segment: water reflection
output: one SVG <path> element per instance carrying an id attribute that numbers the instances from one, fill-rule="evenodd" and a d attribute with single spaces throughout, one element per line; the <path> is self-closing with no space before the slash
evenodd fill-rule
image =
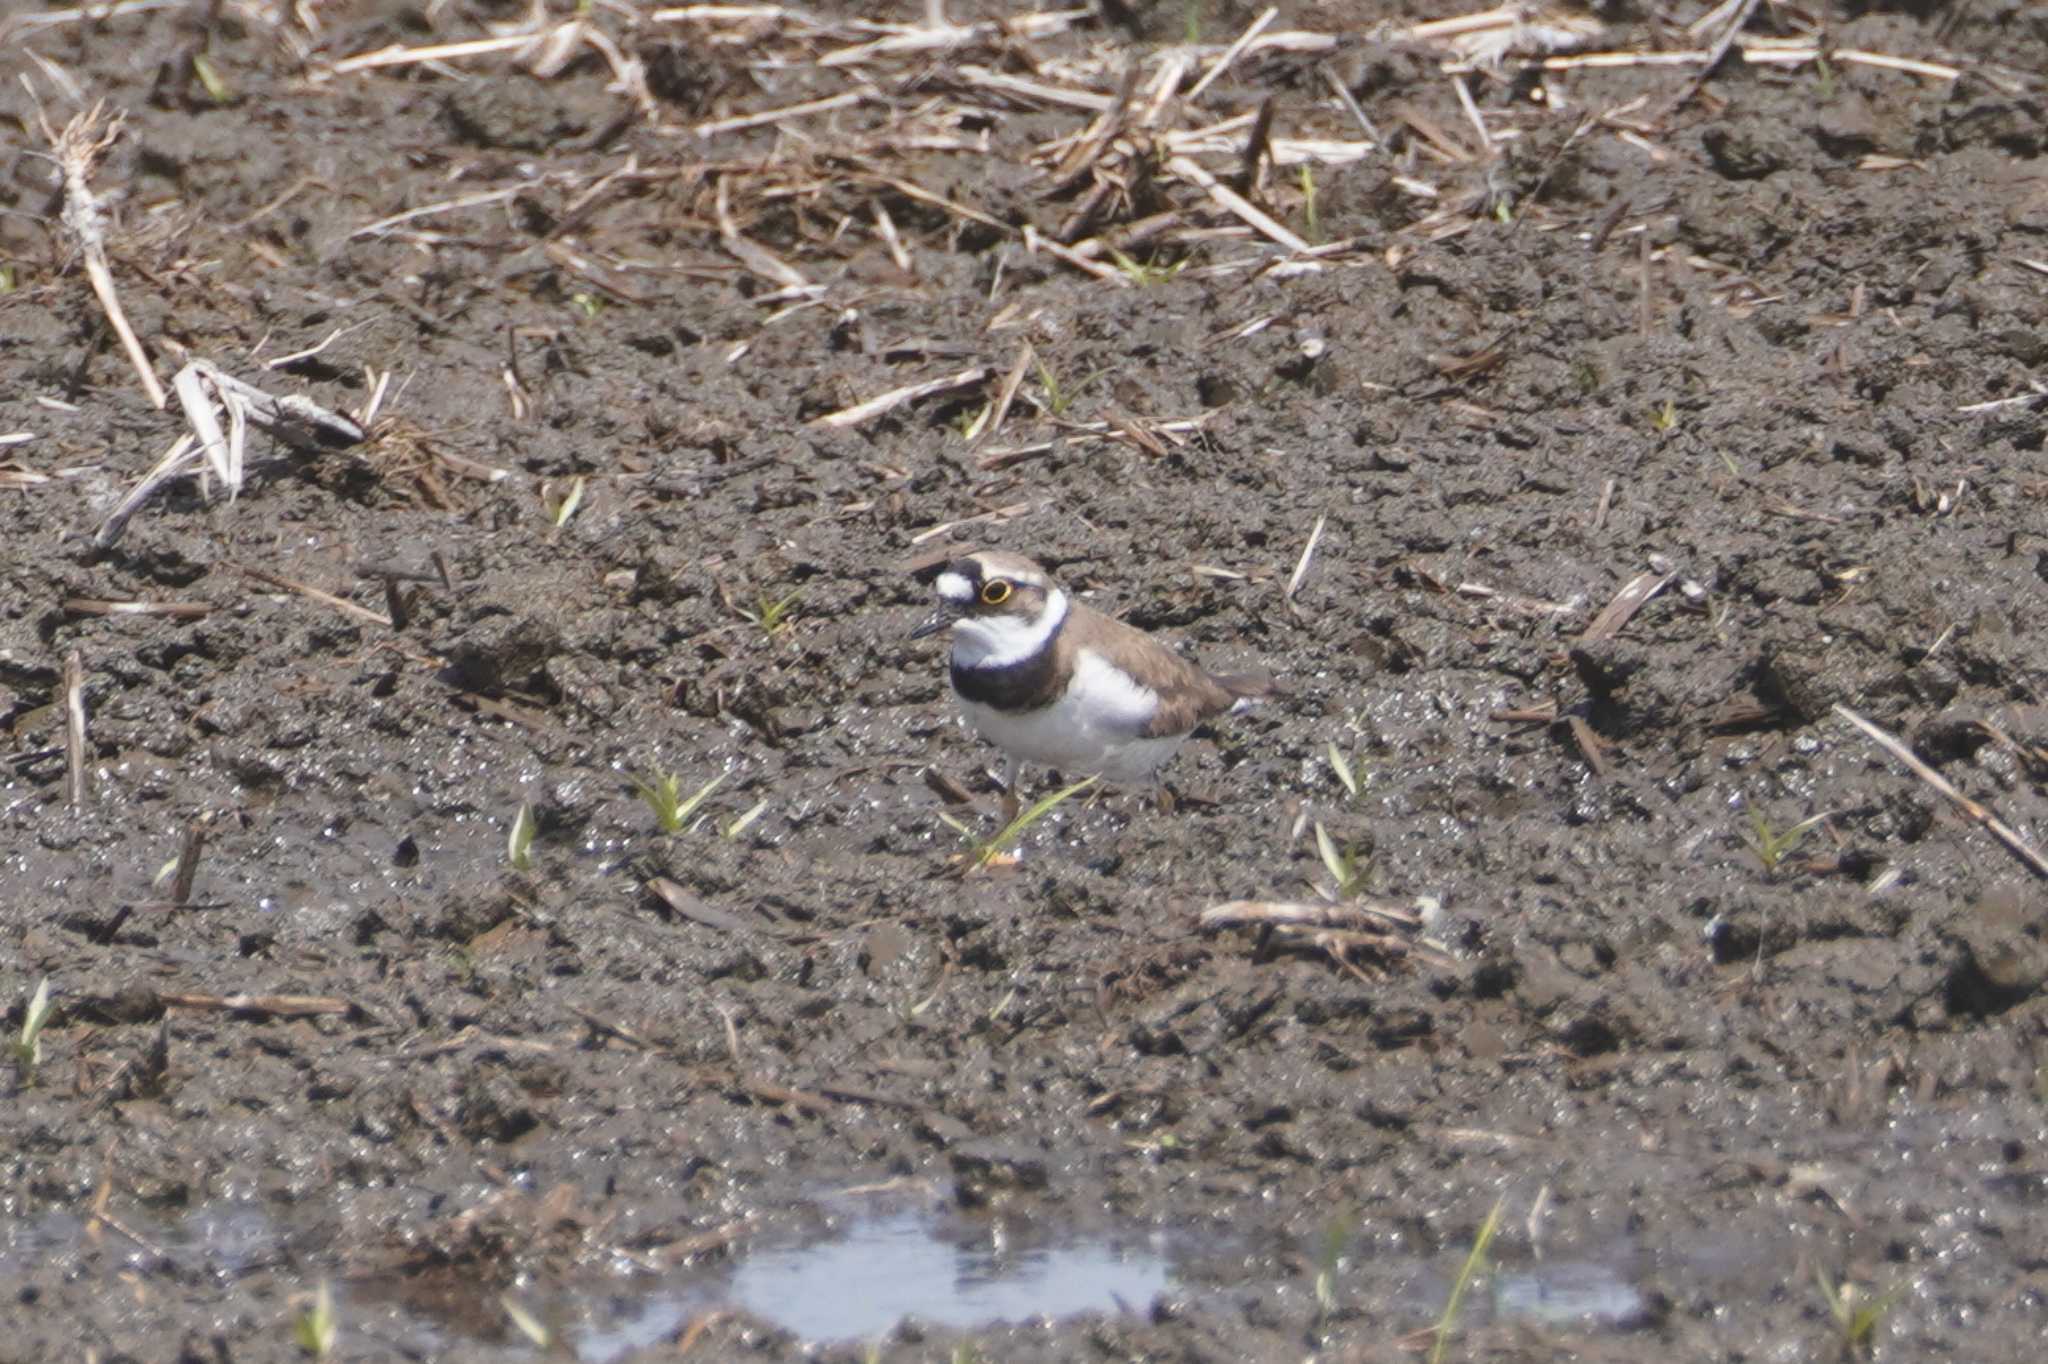
<path id="1" fill-rule="evenodd" d="M 736 1307 L 812 1342 L 870 1340 L 890 1332 L 906 1315 L 943 1327 L 969 1329 L 1000 1321 L 1143 1309 L 1173 1282 L 1167 1260 L 1156 1246 L 1095 1240 L 1008 1245 L 999 1231 L 980 1225 L 949 1230 L 930 1214 L 906 1211 L 853 1220 L 829 1241 L 752 1249 L 720 1274 L 723 1281 L 655 1291 L 632 1319 L 581 1335 L 577 1343 L 582 1358 L 599 1362 L 656 1342 L 693 1314 L 716 1306 Z"/>

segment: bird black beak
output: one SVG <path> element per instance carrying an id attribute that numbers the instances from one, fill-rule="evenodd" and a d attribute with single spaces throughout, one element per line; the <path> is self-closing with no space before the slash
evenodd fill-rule
<path id="1" fill-rule="evenodd" d="M 910 633 L 909 638 L 914 640 L 924 638 L 949 628 L 963 614 L 958 607 L 950 603 L 943 603 Z"/>

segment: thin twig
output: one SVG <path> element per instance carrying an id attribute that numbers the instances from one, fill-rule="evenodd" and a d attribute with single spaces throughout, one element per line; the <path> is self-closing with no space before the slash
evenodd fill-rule
<path id="1" fill-rule="evenodd" d="M 207 838 L 209 817 L 203 815 L 187 826 L 176 865 L 171 900 L 173 905 L 183 907 L 190 903 L 199 864 Z"/>
<path id="2" fill-rule="evenodd" d="M 1907 767 L 1924 782 L 1951 801 L 1966 817 L 1980 824 L 2038 875 L 2048 879 L 2048 862 L 2020 835 L 1986 807 L 1964 795 L 1944 777 L 1914 754 L 1907 745 L 1845 705 L 1837 702 L 1832 708 L 1835 713 L 1850 722 Z"/>
<path id="3" fill-rule="evenodd" d="M 842 428 L 856 426 L 897 407 L 938 393 L 979 383 L 988 378 L 989 370 L 986 366 L 977 366 L 946 377 L 894 389 L 867 400 L 813 419 L 809 425 Z"/>
<path id="4" fill-rule="evenodd" d="M 1294 598 L 1309 570 L 1315 553 L 1326 527 L 1327 515 L 1319 516 L 1288 580 L 1283 593 L 1283 600 L 1291 611 L 1295 609 Z"/>
<path id="5" fill-rule="evenodd" d="M 80 651 L 73 649 L 67 654 L 63 676 L 66 723 L 66 750 L 68 773 L 68 801 L 73 810 L 82 809 L 86 798 L 87 781 L 86 716 L 83 699 L 83 665 Z"/>
<path id="6" fill-rule="evenodd" d="M 128 319 L 116 293 L 105 247 L 106 223 L 102 202 L 89 186 L 93 166 L 118 138 L 125 115 L 107 115 L 103 100 L 89 110 L 73 117 L 58 134 L 39 107 L 38 122 L 63 172 L 66 192 L 62 219 L 78 240 L 90 283 L 153 406 L 163 409 L 168 397 Z"/>
<path id="7" fill-rule="evenodd" d="M 1699 70 L 1680 92 L 1665 108 L 1656 121 L 1662 124 L 1697 95 L 1735 44 L 1740 33 L 1760 4 L 1762 0 L 1742 0 L 1740 7 L 1727 24 Z"/>
<path id="8" fill-rule="evenodd" d="M 1216 60 L 1184 97 L 1185 104 L 1193 104 L 1208 87 L 1217 80 L 1273 21 L 1279 12 L 1277 7 L 1269 7 L 1258 16 Z"/>

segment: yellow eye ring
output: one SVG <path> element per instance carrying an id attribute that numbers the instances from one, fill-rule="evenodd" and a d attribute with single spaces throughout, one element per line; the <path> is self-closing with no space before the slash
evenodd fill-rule
<path id="1" fill-rule="evenodd" d="M 1012 588 L 1009 582 L 999 579 L 985 583 L 980 595 L 983 603 L 991 606 L 1000 605 L 1009 599 L 1012 594 Z"/>

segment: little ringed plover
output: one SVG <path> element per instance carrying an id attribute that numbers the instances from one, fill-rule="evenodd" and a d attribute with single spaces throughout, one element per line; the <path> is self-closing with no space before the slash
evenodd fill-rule
<path id="1" fill-rule="evenodd" d="M 950 687 L 973 730 L 1006 753 L 1004 784 L 1014 794 L 1016 767 L 1025 761 L 1120 783 L 1146 782 L 1170 758 L 1197 724 L 1242 709 L 1273 691 L 1269 679 L 1254 675 L 1210 675 L 1151 636 L 1073 600 L 1037 563 L 1014 554 L 988 550 L 953 560 L 937 576 L 938 608 L 910 634 L 915 639 L 951 629 Z"/>

